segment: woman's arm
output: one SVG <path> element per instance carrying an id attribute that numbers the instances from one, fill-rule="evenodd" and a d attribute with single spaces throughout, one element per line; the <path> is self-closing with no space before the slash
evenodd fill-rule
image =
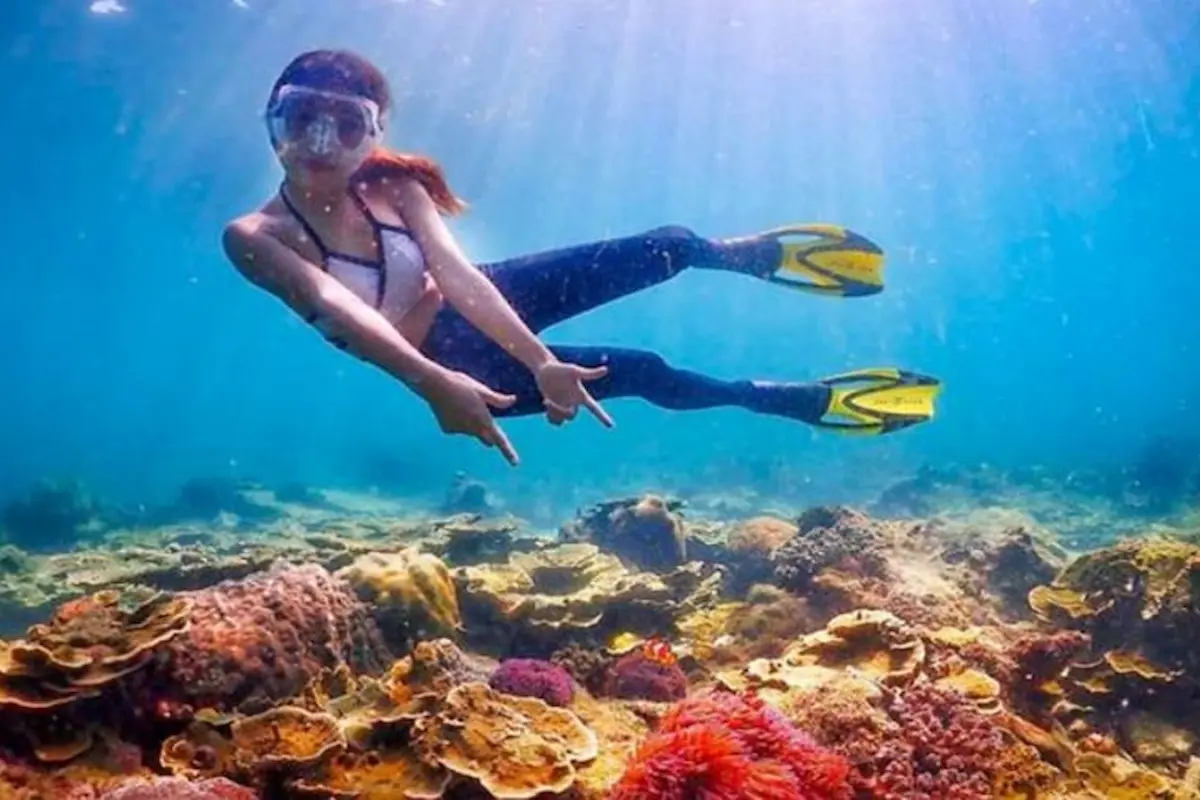
<path id="1" fill-rule="evenodd" d="M 504 348 L 535 374 L 546 365 L 555 362 L 554 356 L 522 320 L 488 278 L 473 265 L 462 251 L 425 188 L 416 180 L 406 180 L 397 188 L 401 214 L 423 250 L 428 267 L 444 297 L 470 322 L 495 342 Z"/>
<path id="2" fill-rule="evenodd" d="M 614 421 L 583 386 L 583 382 L 600 379 L 608 373 L 606 367 L 586 368 L 560 362 L 522 320 L 490 280 L 471 264 L 460 248 L 425 188 L 415 180 L 408 180 L 397 189 L 400 210 L 422 249 L 431 273 L 444 297 L 468 320 L 527 367 L 534 375 L 550 421 L 556 425 L 575 417 L 579 406 L 587 407 L 604 425 L 611 427 Z"/>
<path id="3" fill-rule="evenodd" d="M 447 370 L 424 356 L 391 325 L 387 319 L 318 267 L 300 256 L 273 236 L 244 222 L 236 222 L 225 228 L 223 246 L 229 259 L 247 279 L 272 293 L 307 320 L 316 314 L 329 321 L 333 333 L 345 341 L 350 351 L 418 391 L 421 387 L 441 378 Z"/>
<path id="4" fill-rule="evenodd" d="M 384 370 L 413 389 L 430 405 L 444 433 L 471 435 L 489 447 L 497 447 L 511 464 L 519 463 L 517 453 L 489 410 L 511 406 L 517 398 L 496 392 L 468 375 L 447 369 L 425 357 L 380 314 L 337 281 L 252 223 L 238 222 L 226 228 L 222 241 L 227 255 L 245 277 L 274 294 L 307 319 L 316 313 L 329 322 L 333 333 L 343 339 L 352 353 Z"/>

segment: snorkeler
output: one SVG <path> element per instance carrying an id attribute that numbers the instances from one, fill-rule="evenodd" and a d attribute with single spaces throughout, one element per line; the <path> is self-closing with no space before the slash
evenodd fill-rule
<path id="1" fill-rule="evenodd" d="M 668 279 L 691 267 L 732 271 L 823 295 L 854 297 L 881 292 L 882 251 L 865 238 L 833 225 L 800 225 L 736 239 L 712 240 L 679 226 L 476 266 L 467 259 L 442 218 L 464 210 L 436 162 L 391 151 L 381 144 L 392 99 L 385 77 L 375 66 L 351 52 L 322 50 L 299 55 L 279 75 L 267 102 L 265 123 L 286 176 L 277 194 L 261 208 L 228 224 L 222 241 L 228 257 L 246 278 L 279 298 L 334 343 L 405 383 L 428 403 L 445 433 L 471 435 L 517 464 L 516 452 L 494 418 L 545 412 L 554 425 L 574 418 L 582 405 L 608 427 L 614 423 L 598 400 L 636 396 L 668 410 L 733 406 L 831 428 L 862 433 L 886 433 L 930 419 L 940 384 L 933 378 L 894 369 L 865 370 L 814 382 L 725 381 L 673 368 L 652 352 L 611 347 L 545 346 L 537 336 L 547 327 Z"/>

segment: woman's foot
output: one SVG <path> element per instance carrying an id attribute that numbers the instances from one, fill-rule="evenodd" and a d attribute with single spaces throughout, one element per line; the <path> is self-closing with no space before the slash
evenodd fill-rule
<path id="1" fill-rule="evenodd" d="M 882 271 L 885 259 L 882 249 L 865 237 L 839 226 L 815 223 L 791 225 L 766 231 L 750 236 L 719 240 L 718 245 L 723 252 L 725 267 L 793 288 L 824 296 L 859 297 L 876 294 L 883 290 Z"/>
<path id="2" fill-rule="evenodd" d="M 890 433 L 932 419 L 935 411 L 934 403 L 941 390 L 941 383 L 937 378 L 892 368 L 858 370 L 811 383 L 789 382 L 752 382 L 753 394 L 749 407 L 754 411 L 795 419 L 820 427 L 845 433 L 868 434 Z"/>

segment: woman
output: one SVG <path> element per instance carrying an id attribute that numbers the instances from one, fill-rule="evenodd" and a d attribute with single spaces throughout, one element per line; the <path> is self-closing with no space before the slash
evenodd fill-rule
<path id="1" fill-rule="evenodd" d="M 270 139 L 286 175 L 277 194 L 261 208 L 228 224 L 222 241 L 228 257 L 247 279 L 278 297 L 335 343 L 408 385 L 428 403 L 445 433 L 471 435 L 517 464 L 517 454 L 493 417 L 545 411 L 554 425 L 574 418 L 582 405 L 607 426 L 614 424 L 597 399 L 636 396 L 671 410 L 735 406 L 823 425 L 883 433 L 930 418 L 937 381 L 897 370 L 862 372 L 814 383 L 726 382 L 671 368 L 652 352 L 600 347 L 546 347 L 536 335 L 549 326 L 620 297 L 661 282 L 690 267 L 730 270 L 824 294 L 852 296 L 880 292 L 881 251 L 865 239 L 833 226 L 800 226 L 736 240 L 713 241 L 677 227 L 475 267 L 464 255 L 442 218 L 464 210 L 435 162 L 387 150 L 381 145 L 392 96 L 379 69 L 354 53 L 321 50 L 299 55 L 279 76 L 268 99 L 266 117 Z"/>

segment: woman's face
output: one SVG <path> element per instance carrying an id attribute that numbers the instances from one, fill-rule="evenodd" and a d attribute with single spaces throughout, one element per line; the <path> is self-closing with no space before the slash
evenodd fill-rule
<path id="1" fill-rule="evenodd" d="M 285 170 L 293 177 L 309 182 L 345 181 L 356 171 L 382 138 L 382 119 L 378 105 L 365 98 L 303 86 L 283 86 L 267 110 L 267 121 L 276 152 Z"/>

